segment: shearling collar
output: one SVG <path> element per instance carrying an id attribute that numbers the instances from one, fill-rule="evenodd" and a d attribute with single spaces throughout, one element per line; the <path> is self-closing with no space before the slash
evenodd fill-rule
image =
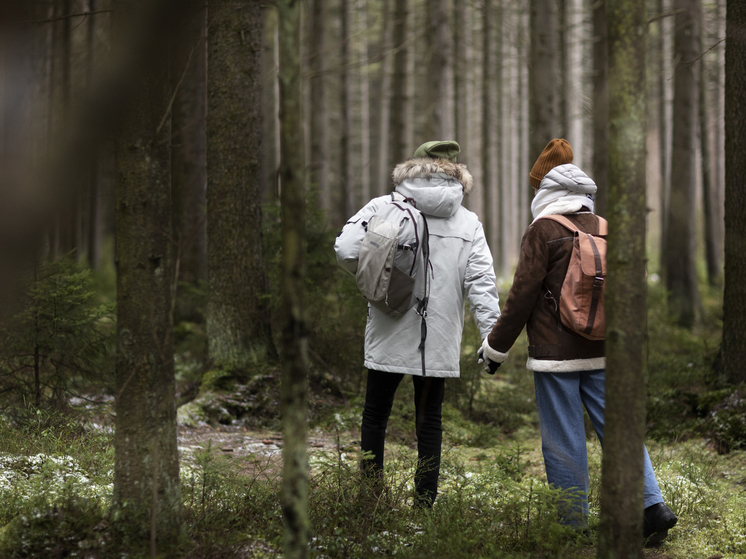
<path id="1" fill-rule="evenodd" d="M 408 179 L 421 178 L 428 178 L 433 175 L 438 174 L 443 174 L 453 178 L 459 182 L 463 187 L 464 194 L 469 194 L 473 186 L 473 178 L 467 168 L 464 164 L 451 162 L 450 160 L 443 159 L 419 158 L 417 159 L 411 159 L 398 164 L 395 168 L 392 174 L 392 179 L 395 186 Z"/>

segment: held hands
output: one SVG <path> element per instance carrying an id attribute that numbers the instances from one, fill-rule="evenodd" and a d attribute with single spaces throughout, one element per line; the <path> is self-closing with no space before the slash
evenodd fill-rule
<path id="1" fill-rule="evenodd" d="M 501 363 L 497 363 L 492 361 L 487 358 L 484 358 L 482 349 L 480 348 L 478 355 L 478 363 L 483 364 L 485 373 L 494 375 L 497 369 L 500 367 Z"/>
<path id="2" fill-rule="evenodd" d="M 489 344 L 488 337 L 485 337 L 481 347 L 478 352 L 478 363 L 483 364 L 485 372 L 489 374 L 494 374 L 501 364 L 507 357 L 508 353 L 502 353 L 492 348 Z"/>

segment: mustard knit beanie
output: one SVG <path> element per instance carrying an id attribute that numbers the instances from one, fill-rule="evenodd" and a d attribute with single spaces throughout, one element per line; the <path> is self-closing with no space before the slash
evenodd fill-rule
<path id="1" fill-rule="evenodd" d="M 529 182 L 534 189 L 538 189 L 543 178 L 554 167 L 572 162 L 574 157 L 572 149 L 568 141 L 564 139 L 552 139 L 544 149 L 530 171 Z"/>

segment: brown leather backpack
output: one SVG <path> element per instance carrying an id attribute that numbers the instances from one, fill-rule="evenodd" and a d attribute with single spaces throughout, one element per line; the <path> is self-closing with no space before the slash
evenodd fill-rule
<path id="1" fill-rule="evenodd" d="M 573 222 L 563 215 L 547 215 L 541 219 L 551 219 L 573 232 L 574 236 L 572 253 L 570 259 L 567 273 L 562 285 L 559 303 L 560 316 L 563 324 L 575 332 L 591 340 L 603 340 L 605 336 L 604 292 L 606 273 L 606 257 L 607 243 L 605 237 L 608 233 L 608 224 L 604 218 L 599 217 L 599 233 L 595 235 L 580 230 Z"/>

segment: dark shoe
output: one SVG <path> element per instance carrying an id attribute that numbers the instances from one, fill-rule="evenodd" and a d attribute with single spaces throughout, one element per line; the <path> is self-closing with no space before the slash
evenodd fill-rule
<path id="1" fill-rule="evenodd" d="M 659 545 L 667 536 L 668 530 L 676 525 L 678 518 L 664 503 L 659 503 L 648 507 L 644 511 L 644 528 L 643 532 L 645 547 L 651 547 Z"/>

